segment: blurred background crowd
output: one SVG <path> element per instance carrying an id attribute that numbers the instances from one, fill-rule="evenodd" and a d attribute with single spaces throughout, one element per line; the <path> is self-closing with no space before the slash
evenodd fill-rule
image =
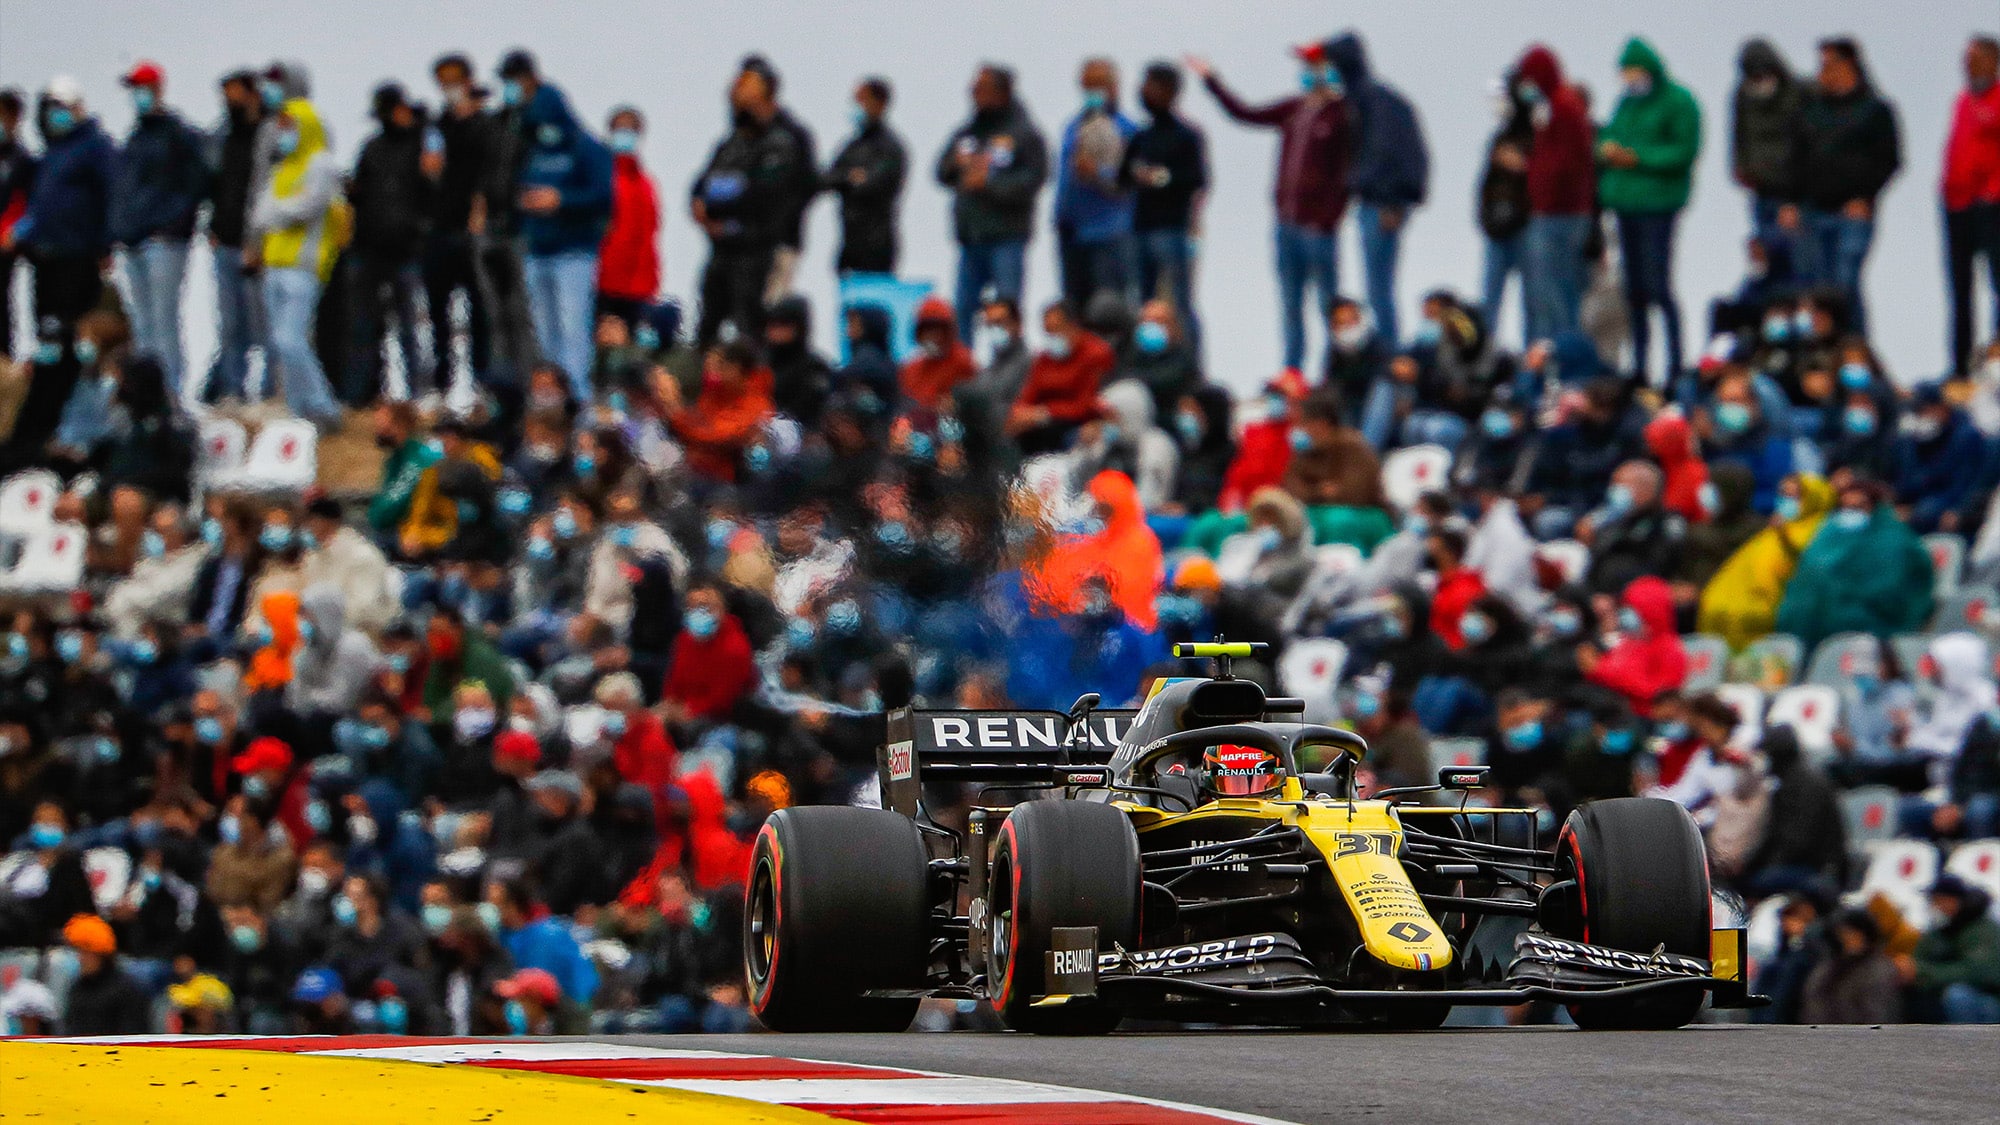
<path id="1" fill-rule="evenodd" d="M 964 125 L 915 149 L 895 129 L 891 78 L 855 83 L 852 132 L 823 156 L 766 57 L 745 57 L 727 92 L 730 123 L 685 195 L 664 196 L 638 155 L 646 113 L 627 104 L 587 123 L 530 54 L 440 56 L 423 86 L 383 83 L 359 151 L 338 156 L 298 61 L 225 74 L 219 127 L 190 125 L 155 61 L 125 73 L 134 124 L 114 140 L 70 78 L 0 95 L 0 265 L 19 291 L 0 377 L 0 600 L 0 1018 L 12 1032 L 365 1031 L 466 1034 L 742 1029 L 740 887 L 755 826 L 787 803 L 871 801 L 882 710 L 905 705 L 1062 708 L 1086 690 L 1123 702 L 1182 666 L 1168 644 L 1218 636 L 1275 643 L 1255 676 L 1369 737 L 1368 786 L 1418 783 L 1443 764 L 1490 763 L 1496 798 L 1541 808 L 1546 832 L 1580 801 L 1644 792 L 1680 800 L 1704 827 L 1717 885 L 1743 901 L 1773 1019 L 2000 1021 L 2000 705 L 1989 638 L 1998 633 L 2000 410 L 2000 43 L 1969 41 L 1946 151 L 1922 156 L 1947 230 L 1949 371 L 1889 372 L 1871 347 L 1862 284 L 1880 192 L 1905 169 L 1896 115 L 1852 38 L 1826 38 L 1806 68 L 1753 40 L 1728 103 L 1705 108 L 1642 39 L 1622 51 L 1619 89 L 1591 96 L 1539 45 L 1503 74 L 1475 214 L 1488 265 L 1482 289 L 1397 305 L 1399 236 L 1430 190 L 1423 120 L 1348 33 L 1290 49 L 1295 89 L 1254 101 L 1197 57 L 1124 75 L 1106 58 L 1081 64 L 1073 115 L 1044 133 L 998 63 L 973 75 Z M 1198 232 L 1213 169 L 1192 98 L 1275 140 L 1271 232 L 1284 366 L 1247 399 L 1214 378 L 1231 345 L 1201 333 Z M 1740 286 L 1684 316 L 1673 294 L 1676 223 L 1704 148 L 1724 149 L 1744 193 L 1746 270 Z M 959 253 L 948 293 L 899 282 L 899 197 L 912 174 L 948 189 Z M 816 310 L 795 292 L 806 213 L 823 194 L 840 213 L 840 305 Z M 687 220 L 710 241 L 697 293 L 661 293 L 660 227 Z M 1023 292 L 1031 244 L 1056 254 L 1061 294 Z M 1352 218 L 1363 250 L 1358 291 L 1341 287 L 1338 233 Z M 184 317 L 214 321 L 215 355 L 190 355 Z M 212 268 L 214 307 L 190 312 L 188 272 Z M 947 1004 L 922 1017 L 933 1028 L 986 1018 Z M 837 356 L 816 349 L 815 315 L 839 323 Z M 1501 340 L 1502 309 L 1517 291 L 1524 335 Z M 969 794 L 938 792 L 933 812 L 961 817 Z"/>

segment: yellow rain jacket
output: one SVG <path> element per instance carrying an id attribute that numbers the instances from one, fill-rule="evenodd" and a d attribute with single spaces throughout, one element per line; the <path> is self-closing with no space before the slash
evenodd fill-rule
<path id="1" fill-rule="evenodd" d="M 329 278 L 337 256 L 352 234 L 352 210 L 339 193 L 340 171 L 327 144 L 327 134 L 313 105 L 303 98 L 287 100 L 282 111 L 294 123 L 300 139 L 296 150 L 276 161 L 268 184 L 253 210 L 253 223 L 263 234 L 262 253 L 266 268 L 313 269 L 322 284 Z"/>
<path id="2" fill-rule="evenodd" d="M 1736 650 L 1771 632 L 1787 586 L 1795 572 L 1800 555 L 1813 538 L 1836 498 L 1830 485 L 1820 477 L 1801 474 L 1800 516 L 1759 532 L 1728 558 L 1702 591 L 1697 614 L 1697 631 L 1721 635 Z"/>

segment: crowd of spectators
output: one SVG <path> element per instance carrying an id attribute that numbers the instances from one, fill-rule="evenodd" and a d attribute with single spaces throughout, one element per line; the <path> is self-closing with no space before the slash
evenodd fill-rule
<path id="1" fill-rule="evenodd" d="M 1549 830 L 1579 802 L 1643 792 L 1681 801 L 1704 827 L 1717 886 L 1755 906 L 1780 895 L 1782 940 L 1759 974 L 1783 1020 L 2000 1019 L 2000 933 L 1977 881 L 1940 876 L 1920 912 L 1879 896 L 1841 907 L 1860 879 L 1840 815 L 1844 789 L 1890 786 L 1902 835 L 1948 847 L 1994 836 L 2000 816 L 2000 704 L 1981 610 L 1937 629 L 1917 661 L 1897 641 L 1935 629 L 1933 532 L 1957 538 L 1971 581 L 2000 574 L 2000 341 L 1975 348 L 1974 264 L 2000 272 L 2000 45 L 1972 40 L 1940 181 L 1953 265 L 1952 370 L 1890 373 L 1870 347 L 1860 284 L 1877 198 L 1902 166 L 1895 116 L 1850 39 L 1826 39 L 1808 77 L 1759 40 L 1745 46 L 1728 135 L 1750 216 L 1744 283 L 1715 301 L 1691 364 L 1671 277 L 1675 224 L 1703 146 L 1702 103 L 1636 38 L 1600 117 L 1548 47 L 1530 47 L 1506 76 L 1476 212 L 1488 259 L 1483 293 L 1434 290 L 1398 319 L 1397 239 L 1429 190 L 1421 119 L 1348 34 L 1298 48 L 1299 91 L 1256 105 L 1198 59 L 1146 68 L 1130 120 L 1110 61 L 1083 63 L 1076 116 L 1046 140 L 1001 65 L 984 65 L 933 173 L 952 193 L 959 277 L 902 327 L 871 303 L 841 306 L 842 355 L 815 350 L 812 307 L 793 292 L 807 208 L 824 192 L 840 206 L 844 275 L 894 273 L 907 158 L 884 77 L 856 83 L 854 133 L 823 168 L 768 59 L 746 57 L 728 92 L 733 119 L 686 198 L 712 249 L 687 321 L 659 289 L 660 192 L 636 156 L 643 111 L 620 105 L 596 134 L 525 51 L 501 59 L 490 90 L 466 55 L 438 59 L 434 114 L 394 82 L 375 92 L 376 133 L 351 163 L 336 157 L 296 61 L 224 77 L 225 123 L 206 134 L 171 109 L 157 63 L 126 74 L 136 124 L 113 142 L 67 78 L 26 99 L 0 92 L 0 268 L 33 270 L 34 335 L 6 367 L 0 471 L 56 470 L 55 520 L 88 533 L 77 589 L 7 599 L 0 675 L 0 1021 L 12 1032 L 355 1031 L 467 1034 L 742 1029 L 740 889 L 755 826 L 788 803 L 871 801 L 882 710 L 908 704 L 1061 708 L 1088 690 L 1115 704 L 1176 673 L 1169 642 L 1223 636 L 1274 642 L 1269 662 L 1238 665 L 1368 736 L 1368 786 L 1422 782 L 1437 738 L 1477 739 L 1499 799 L 1532 805 Z M 1208 166 L 1202 134 L 1179 109 L 1185 68 L 1233 120 L 1278 132 L 1273 218 L 1286 367 L 1247 398 L 1211 381 L 1192 268 Z M 1754 657 L 1769 636 L 1851 645 L 1829 748 L 1692 685 L 1690 633 Z M 268 425 L 277 403 L 251 403 L 258 371 L 319 434 L 322 462 L 358 434 L 367 478 L 287 493 L 205 479 L 203 433 L 219 417 Z M 213 247 L 219 351 L 202 371 L 177 334 L 191 240 Z M 1022 265 L 1050 179 L 1062 299 L 1025 305 Z M 1365 297 L 1343 295 L 1333 247 L 1350 202 L 1362 231 Z M 1495 327 L 1517 274 L 1527 332 L 1516 348 Z M 1287 656 L 1335 641 L 1334 674 L 1288 671 Z"/>

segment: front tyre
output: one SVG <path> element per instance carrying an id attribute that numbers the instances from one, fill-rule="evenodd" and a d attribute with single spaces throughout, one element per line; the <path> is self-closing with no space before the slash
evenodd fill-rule
<path id="1" fill-rule="evenodd" d="M 782 1032 L 906 1030 L 921 1003 L 917 997 L 876 998 L 863 994 L 869 989 L 917 989 L 925 985 L 929 935 L 928 854 L 915 822 L 889 810 L 832 806 L 786 808 L 771 815 L 757 836 L 746 894 L 744 956 L 751 1011 L 767 1028 Z"/>
<path id="2" fill-rule="evenodd" d="M 1566 936 L 1591 944 L 1647 955 L 1662 947 L 1666 952 L 1707 960 L 1711 955 L 1710 883 L 1704 844 L 1693 819 L 1675 802 L 1655 798 L 1623 798 L 1592 802 L 1571 812 L 1557 843 L 1558 878 L 1574 878 L 1581 905 L 1581 933 Z M 1587 1029 L 1671 1029 L 1693 1021 L 1705 993 L 1693 989 L 1607 1002 L 1569 1004 L 1569 1012 L 1579 1027 Z"/>
<path id="3" fill-rule="evenodd" d="M 1034 1008 L 1031 1001 L 1044 989 L 1046 957 L 1055 928 L 1095 926 L 1100 951 L 1117 944 L 1136 948 L 1140 922 L 1141 868 L 1137 836 L 1125 814 L 1106 804 L 1068 800 L 1029 801 L 1013 810 L 1001 827 L 992 865 L 989 895 L 991 927 L 988 986 L 994 1007 L 1011 1029 L 1046 1034 L 1104 1034 L 1117 1027 L 1120 1013 L 1102 1001 L 1078 1001 L 1054 1008 Z"/>

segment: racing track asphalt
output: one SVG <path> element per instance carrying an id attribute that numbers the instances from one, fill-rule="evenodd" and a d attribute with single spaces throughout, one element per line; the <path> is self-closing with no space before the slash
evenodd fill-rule
<path id="1" fill-rule="evenodd" d="M 1632 1121 L 1665 1122 L 1971 1122 L 2000 1120 L 2000 1027 L 1802 1027 L 1706 1025 L 1665 1033 L 1584 1033 L 1571 1028 L 1466 1028 L 1424 1033 L 1241 1031 L 1218 1033 L 1125 1033 L 1095 1040 L 962 1032 L 855 1035 L 624 1037 L 616 1041 L 906 1067 L 1108 1090 L 1263 1115 L 1293 1122 L 1513 1123 Z"/>

